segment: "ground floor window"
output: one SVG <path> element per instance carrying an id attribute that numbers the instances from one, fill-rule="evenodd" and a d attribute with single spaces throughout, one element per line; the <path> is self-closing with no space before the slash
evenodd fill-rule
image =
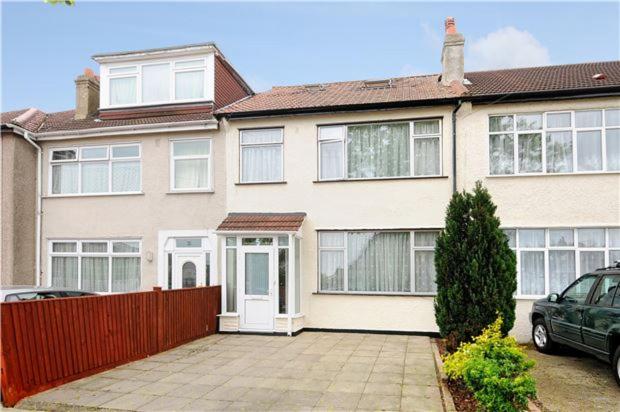
<path id="1" fill-rule="evenodd" d="M 511 247 L 515 252 L 517 258 L 518 280 L 518 288 L 517 295 L 522 296 L 543 296 L 550 293 L 558 293 L 562 291 L 578 277 L 602 267 L 609 266 L 620 259 L 620 228 L 530 228 L 526 229 L 505 229 Z"/>
<path id="2" fill-rule="evenodd" d="M 319 255 L 320 291 L 325 292 L 376 293 L 426 293 L 431 294 L 436 292 L 434 260 L 434 251 L 435 243 L 439 231 L 417 231 L 319 231 Z"/>
<path id="3" fill-rule="evenodd" d="M 140 289 L 141 267 L 141 245 L 139 240 L 61 240 L 50 242 L 50 261 L 51 286 L 78 289 L 94 292 L 123 292 L 134 291 Z"/>

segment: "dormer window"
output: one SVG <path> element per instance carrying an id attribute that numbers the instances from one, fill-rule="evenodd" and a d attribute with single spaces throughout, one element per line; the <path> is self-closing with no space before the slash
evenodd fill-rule
<path id="1" fill-rule="evenodd" d="M 207 88 L 207 57 L 183 59 L 162 62 L 158 61 L 154 62 L 148 61 L 138 64 L 109 66 L 107 72 L 108 102 L 102 102 L 102 108 L 108 108 L 131 106 L 189 102 L 205 100 L 209 94 Z M 105 85 L 106 70 L 102 71 Z"/>

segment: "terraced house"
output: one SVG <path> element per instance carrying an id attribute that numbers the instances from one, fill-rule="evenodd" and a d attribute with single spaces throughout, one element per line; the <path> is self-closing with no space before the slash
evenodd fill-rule
<path id="1" fill-rule="evenodd" d="M 76 109 L 56 114 L 30 109 L 2 114 L 2 281 L 74 287 L 103 293 L 222 284 L 221 331 L 296 333 L 304 329 L 323 329 L 434 332 L 434 242 L 443 225 L 445 209 L 454 190 L 470 189 L 478 179 L 489 188 L 518 261 L 517 320 L 514 332 L 520 339 L 528 339 L 531 300 L 561 289 L 578 276 L 620 258 L 620 65 L 618 61 L 464 73 L 464 38 L 448 18 L 440 74 L 373 80 L 277 87 L 255 94 L 213 43 L 95 55 L 100 75 L 87 71 L 76 79 Z"/>

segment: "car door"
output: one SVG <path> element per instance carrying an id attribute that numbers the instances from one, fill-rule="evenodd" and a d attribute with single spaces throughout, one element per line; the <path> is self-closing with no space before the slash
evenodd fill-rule
<path id="1" fill-rule="evenodd" d="M 564 291 L 551 311 L 551 325 L 554 333 L 564 339 L 578 343 L 582 343 L 581 329 L 584 306 L 593 286 L 597 279 L 597 275 L 584 275 L 578 279 Z"/>
<path id="2" fill-rule="evenodd" d="M 604 275 L 596 286 L 590 301 L 584 308 L 583 315 L 583 325 L 582 332 L 584 344 L 598 350 L 607 352 L 607 337 L 611 328 L 614 324 L 620 322 L 620 310 L 613 308 L 614 297 L 620 284 L 620 274 Z"/>

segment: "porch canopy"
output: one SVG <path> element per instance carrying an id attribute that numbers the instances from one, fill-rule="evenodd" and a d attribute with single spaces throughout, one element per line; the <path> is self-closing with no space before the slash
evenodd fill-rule
<path id="1" fill-rule="evenodd" d="M 217 231 L 254 232 L 297 232 L 300 228 L 306 215 L 306 212 L 290 212 L 286 213 L 229 213 L 228 215 L 217 228 Z"/>
<path id="2" fill-rule="evenodd" d="M 226 309 L 220 316 L 220 330 L 225 331 L 272 332 L 292 334 L 303 328 L 303 316 L 301 312 L 301 228 L 307 213 L 301 212 L 289 212 L 287 213 L 229 213 L 216 230 L 222 250 L 222 308 Z"/>

